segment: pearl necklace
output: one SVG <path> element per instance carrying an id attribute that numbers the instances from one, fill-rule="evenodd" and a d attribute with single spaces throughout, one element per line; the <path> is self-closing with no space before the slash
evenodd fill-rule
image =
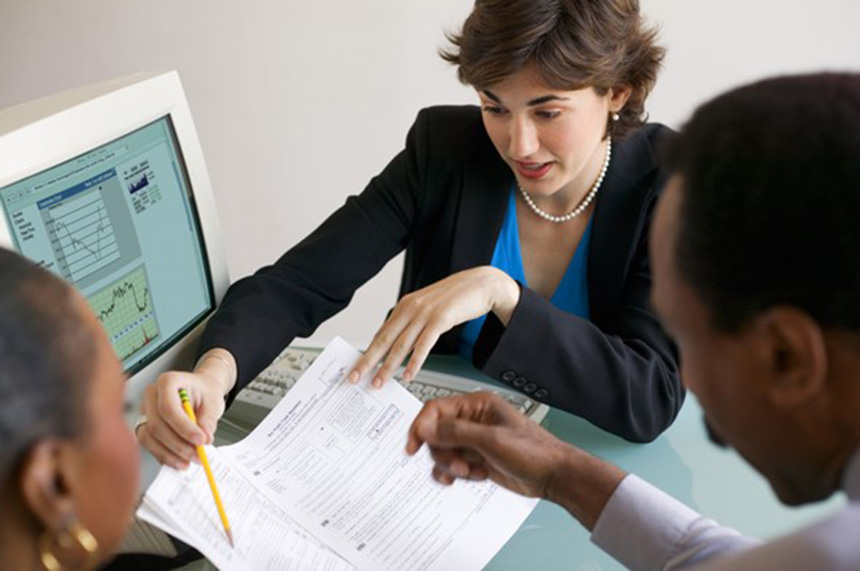
<path id="1" fill-rule="evenodd" d="M 605 157 L 602 168 L 598 177 L 589 192 L 578 206 L 568 213 L 558 216 L 552 215 L 541 209 L 537 206 L 531 197 L 522 187 L 517 185 L 526 203 L 535 214 L 550 222 L 557 223 L 562 223 L 571 220 L 583 212 L 590 204 L 601 186 L 609 165 L 611 156 L 611 137 L 607 141 L 607 147 Z"/>

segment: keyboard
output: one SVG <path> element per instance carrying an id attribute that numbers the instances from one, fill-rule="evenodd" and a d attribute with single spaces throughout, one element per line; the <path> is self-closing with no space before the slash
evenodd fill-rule
<path id="1" fill-rule="evenodd" d="M 225 419 L 244 428 L 250 429 L 257 425 L 292 387 L 319 354 L 318 350 L 288 347 L 272 364 L 263 371 L 242 390 L 224 416 Z M 421 370 L 411 382 L 404 381 L 400 376 L 401 371 L 394 375 L 394 379 L 399 382 L 411 393 L 423 402 L 442 397 L 481 391 L 493 392 L 504 398 L 524 414 L 539 423 L 543 420 L 549 410 L 548 405 L 532 400 L 526 395 L 487 383 L 447 374 Z"/>

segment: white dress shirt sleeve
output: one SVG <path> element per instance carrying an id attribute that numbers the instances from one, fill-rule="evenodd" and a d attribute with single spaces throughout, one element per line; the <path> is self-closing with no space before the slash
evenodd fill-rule
<path id="1" fill-rule="evenodd" d="M 700 565 L 715 556 L 720 557 L 760 545 L 762 541 L 742 536 L 735 530 L 721 526 L 632 474 L 624 479 L 611 497 L 596 523 L 591 538 L 594 543 L 628 568 L 636 570 L 681 570 Z"/>

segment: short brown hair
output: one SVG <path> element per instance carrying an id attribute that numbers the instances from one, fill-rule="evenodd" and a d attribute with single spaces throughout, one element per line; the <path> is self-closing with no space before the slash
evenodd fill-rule
<path id="1" fill-rule="evenodd" d="M 617 122 L 608 121 L 608 131 L 615 138 L 622 138 L 646 120 L 644 103 L 655 82 L 665 50 L 655 44 L 657 30 L 646 25 L 640 14 L 638 0 L 476 0 L 473 10 L 458 34 L 446 34 L 453 47 L 439 51 L 442 58 L 457 66 L 460 81 L 480 89 L 498 82 L 532 64 L 546 86 L 556 89 L 571 90 L 592 87 L 601 95 L 616 86 L 628 86 L 633 90 Z"/>

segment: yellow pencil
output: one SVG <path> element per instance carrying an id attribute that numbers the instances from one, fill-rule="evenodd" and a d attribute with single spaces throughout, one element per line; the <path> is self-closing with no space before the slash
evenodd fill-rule
<path id="1" fill-rule="evenodd" d="M 231 528 L 225 510 L 204 448 L 201 444 L 196 447 L 198 456 L 205 471 L 219 514 L 221 520 L 231 547 L 234 547 L 233 537 L 231 532 Z M 197 424 L 196 416 L 190 402 L 188 394 L 185 389 L 179 389 L 179 395 L 184 409 L 193 423 Z"/>

